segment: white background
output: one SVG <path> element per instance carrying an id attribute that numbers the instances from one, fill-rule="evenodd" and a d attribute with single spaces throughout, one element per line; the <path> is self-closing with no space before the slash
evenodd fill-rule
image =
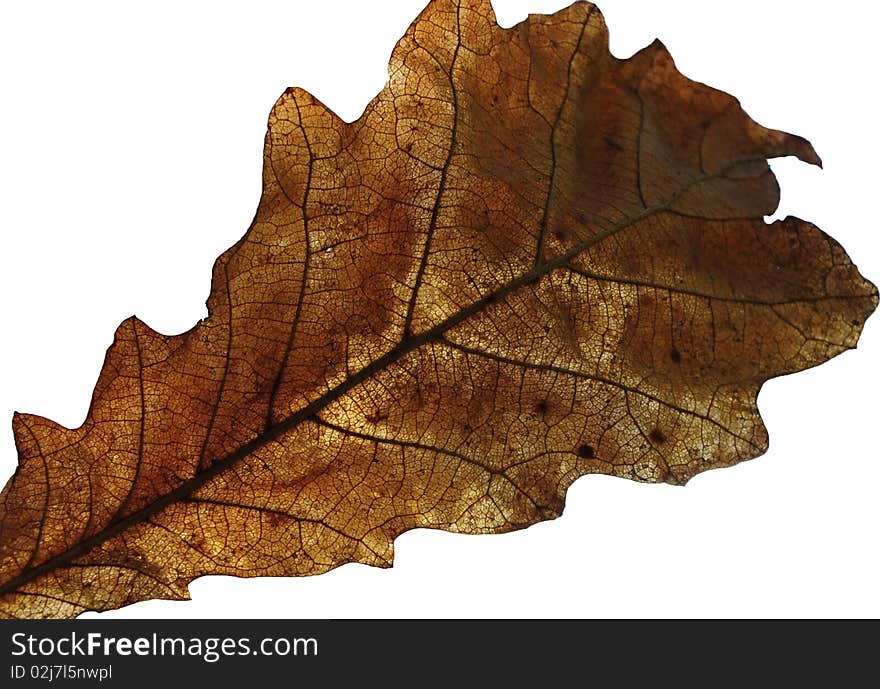
<path id="1" fill-rule="evenodd" d="M 424 2 L 361 2 L 136 3 L 36 1 L 0 7 L 0 324 L 0 478 L 11 476 L 16 458 L 8 422 L 13 410 L 37 413 L 74 427 L 82 423 L 106 348 L 119 321 L 134 313 L 163 333 L 180 333 L 204 315 L 212 260 L 247 229 L 260 193 L 262 139 L 270 106 L 287 85 L 301 85 L 351 121 L 383 85 L 392 47 Z M 585 477 L 572 487 L 564 517 L 515 534 L 476 537 L 418 530 L 398 538 L 395 568 L 385 571 L 354 564 L 307 579 L 200 578 L 191 586 L 193 602 L 144 602 L 101 617 L 670 616 L 880 616 L 878 537 L 880 471 L 876 386 L 880 379 L 880 315 L 867 324 L 860 348 L 814 370 L 769 382 L 758 400 L 771 436 L 771 450 L 762 459 L 696 477 L 686 488 L 651 486 L 605 477 Z M 877 7 L 874 3 L 747 0 L 731 3 L 607 0 L 603 4 L 615 56 L 626 57 L 659 35 L 685 74 L 735 94 L 758 122 L 804 135 L 826 162 L 824 172 L 790 160 L 773 162 L 783 188 L 780 212 L 810 219 L 842 242 L 867 277 L 880 280 L 877 210 Z M 532 12 L 556 10 L 565 1 L 495 0 L 500 23 L 508 27 Z"/>

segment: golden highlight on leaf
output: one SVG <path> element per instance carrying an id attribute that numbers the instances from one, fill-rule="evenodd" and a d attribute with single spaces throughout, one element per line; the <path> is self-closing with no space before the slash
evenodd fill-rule
<path id="1" fill-rule="evenodd" d="M 153 598 L 187 599 L 187 583 L 202 575 L 313 575 L 352 561 L 390 567 L 395 536 L 418 526 L 470 533 L 506 532 L 560 515 L 570 483 L 588 472 L 677 485 L 706 469 L 732 465 L 764 453 L 768 440 L 755 399 L 764 380 L 814 366 L 855 345 L 865 319 L 877 306 L 877 294 L 834 240 L 803 220 L 763 221 L 778 205 L 778 186 L 766 159 L 789 155 L 820 164 L 808 141 L 753 123 L 733 97 L 683 77 L 659 42 L 624 61 L 611 56 L 603 18 L 594 6 L 580 2 L 552 16 L 534 16 L 507 31 L 498 27 L 488 0 L 432 0 L 393 50 L 387 84 L 358 121 L 348 125 L 300 89 L 288 89 L 272 108 L 264 152 L 263 193 L 253 225 L 215 264 L 208 317 L 184 334 L 164 337 L 133 317 L 118 327 L 82 427 L 70 430 L 38 416 L 18 414 L 13 421 L 20 464 L 0 497 L 0 616 L 65 617 Z"/>

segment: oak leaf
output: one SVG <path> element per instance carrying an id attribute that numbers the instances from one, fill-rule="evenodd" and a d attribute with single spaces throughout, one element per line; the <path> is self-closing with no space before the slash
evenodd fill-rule
<path id="1" fill-rule="evenodd" d="M 0 501 L 0 615 L 11 617 L 67 617 L 153 598 L 186 599 L 188 582 L 203 574 L 310 576 L 351 561 L 390 567 L 395 536 L 419 526 L 471 533 L 503 532 L 559 516 L 569 484 L 588 472 L 680 485 L 703 470 L 731 465 L 764 453 L 768 440 L 755 403 L 760 385 L 771 377 L 802 370 L 854 346 L 878 296 L 835 241 L 803 220 L 763 221 L 778 205 L 778 187 L 766 159 L 789 155 L 820 164 L 808 141 L 755 124 L 731 96 L 682 77 L 659 42 L 624 61 L 610 55 L 604 20 L 594 6 L 580 2 L 552 16 L 535 16 L 507 31 L 497 26 L 488 0 L 434 0 L 414 22 L 392 53 L 389 82 L 356 123 L 346 124 L 305 91 L 288 88 L 272 109 L 264 151 L 263 194 L 252 227 L 215 265 L 208 317 L 184 334 L 164 337 L 133 317 L 118 327 L 82 427 L 69 430 L 36 415 L 16 414 L 13 423 L 20 462 Z"/>

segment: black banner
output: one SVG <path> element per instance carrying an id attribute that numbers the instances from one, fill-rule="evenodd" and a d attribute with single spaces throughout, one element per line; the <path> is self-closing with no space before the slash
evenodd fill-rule
<path id="1" fill-rule="evenodd" d="M 350 621 L 300 620 L 88 621 L 0 621 L 0 647 L 4 653 L 0 679 L 1 687 L 38 686 L 177 687 L 191 681 L 216 687 L 289 686 L 497 686 L 502 682 L 517 686 L 596 682 L 601 686 L 633 686 L 635 682 L 693 678 L 712 686 L 719 681 L 779 682 L 788 687 L 797 675 L 817 681 L 824 675 L 838 687 L 845 678 L 877 681 L 870 663 L 878 640 L 876 624 L 768 622 L 483 621 Z"/>

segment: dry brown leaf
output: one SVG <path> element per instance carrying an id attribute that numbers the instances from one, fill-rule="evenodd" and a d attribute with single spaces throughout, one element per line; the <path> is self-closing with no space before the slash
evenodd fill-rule
<path id="1" fill-rule="evenodd" d="M 243 239 L 216 261 L 208 317 L 184 335 L 163 336 L 134 318 L 122 324 L 108 353 L 86 422 L 73 431 L 31 414 L 13 418 L 20 465 L 2 493 L 0 514 L 0 614 L 10 617 L 67 617 L 153 598 L 186 599 L 188 582 L 202 574 L 313 575 L 351 561 L 390 567 L 394 537 L 417 526 L 472 533 L 509 531 L 560 515 L 568 486 L 583 473 L 603 473 L 649 482 L 683 483 L 700 471 L 734 464 L 765 452 L 767 437 L 754 400 L 765 379 L 811 367 L 853 346 L 878 297 L 834 240 L 798 218 L 765 224 L 778 202 L 778 188 L 766 158 L 793 155 L 816 165 L 820 161 L 806 140 L 754 124 L 731 96 L 682 77 L 659 42 L 624 61 L 610 56 L 602 16 L 586 2 L 502 31 L 487 0 L 435 0 L 415 21 L 392 54 L 389 83 L 357 122 L 347 125 L 306 92 L 289 88 L 272 109 L 264 154 L 264 190 L 255 220 Z"/>

